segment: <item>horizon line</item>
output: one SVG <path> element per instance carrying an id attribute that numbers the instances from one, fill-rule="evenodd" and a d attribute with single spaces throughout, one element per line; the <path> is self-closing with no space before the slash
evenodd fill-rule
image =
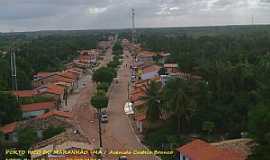
<path id="1" fill-rule="evenodd" d="M 92 28 L 71 29 L 50 29 L 38 30 L 20 31 L 13 31 L 4 32 L 0 32 L 2 34 L 22 33 L 29 33 L 40 32 L 44 32 L 65 31 L 100 31 L 121 30 L 130 30 L 133 28 L 129 27 L 125 27 L 125 28 Z M 258 24 L 259 23 L 255 24 L 237 24 L 219 25 L 203 25 L 185 26 L 172 26 L 164 27 L 166 26 L 156 27 L 138 27 L 135 29 L 155 29 L 172 28 L 198 28 L 207 27 L 221 27 L 238 26 L 265 26 L 270 25 L 270 23 L 262 23 Z"/>

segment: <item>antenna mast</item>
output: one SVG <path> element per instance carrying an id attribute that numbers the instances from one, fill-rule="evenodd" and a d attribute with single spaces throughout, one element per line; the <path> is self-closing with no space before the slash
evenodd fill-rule
<path id="1" fill-rule="evenodd" d="M 10 49 L 10 64 L 11 70 L 12 86 L 12 90 L 15 91 L 17 90 L 17 78 L 16 74 L 17 76 L 16 63 L 16 55 L 15 50 L 12 46 Z"/>
<path id="2" fill-rule="evenodd" d="M 136 35 L 135 22 L 135 10 L 136 9 L 132 8 L 132 43 L 135 43 L 136 41 Z"/>

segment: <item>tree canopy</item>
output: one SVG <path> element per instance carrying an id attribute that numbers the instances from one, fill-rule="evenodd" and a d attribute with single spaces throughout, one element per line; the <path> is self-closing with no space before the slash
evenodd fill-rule
<path id="1" fill-rule="evenodd" d="M 13 122 L 21 119 L 22 117 L 22 113 L 18 106 L 16 97 L 12 95 L 10 94 L 12 93 L 3 92 L 1 93 L 0 91 L 0 124 L 5 124 Z"/>

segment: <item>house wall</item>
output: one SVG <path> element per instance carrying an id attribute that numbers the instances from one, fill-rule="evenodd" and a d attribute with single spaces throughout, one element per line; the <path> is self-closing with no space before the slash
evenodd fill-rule
<path id="1" fill-rule="evenodd" d="M 144 132 L 143 131 L 143 122 L 142 121 L 138 121 L 137 119 L 136 124 L 137 128 L 140 133 Z"/>
<path id="2" fill-rule="evenodd" d="M 179 160 L 192 160 L 190 159 L 186 156 L 180 153 L 179 158 Z"/>

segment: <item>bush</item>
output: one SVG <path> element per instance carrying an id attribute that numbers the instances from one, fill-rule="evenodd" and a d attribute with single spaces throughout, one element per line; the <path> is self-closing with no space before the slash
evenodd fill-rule
<path id="1" fill-rule="evenodd" d="M 105 82 L 100 82 L 102 83 L 98 83 L 97 88 L 97 90 L 104 90 L 106 93 L 108 91 L 109 85 L 109 84 Z"/>
<path id="2" fill-rule="evenodd" d="M 56 135 L 60 133 L 65 131 L 64 127 L 57 127 L 51 126 L 43 132 L 43 139 L 48 139 L 55 136 Z"/>
<path id="3" fill-rule="evenodd" d="M 37 133 L 34 129 L 30 128 L 25 128 L 18 131 L 18 143 L 21 148 L 25 149 L 29 149 L 32 145 L 38 141 L 38 138 Z"/>

